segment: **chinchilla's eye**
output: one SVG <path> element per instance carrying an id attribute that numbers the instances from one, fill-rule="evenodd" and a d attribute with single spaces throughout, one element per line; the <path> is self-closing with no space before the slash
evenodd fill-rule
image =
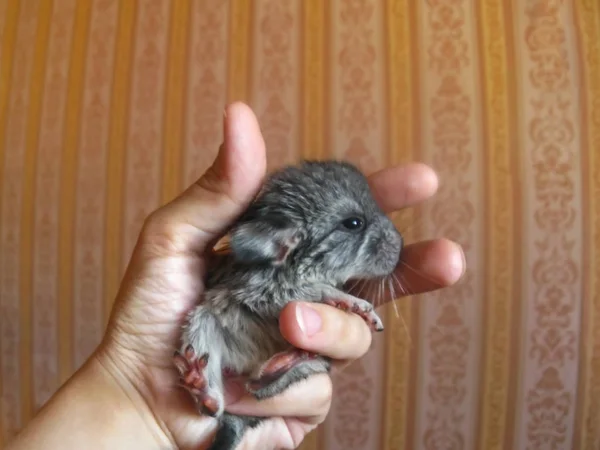
<path id="1" fill-rule="evenodd" d="M 357 231 L 363 229 L 365 225 L 365 221 L 362 218 L 358 217 L 350 217 L 342 221 L 342 226 L 346 229 L 352 231 Z"/>

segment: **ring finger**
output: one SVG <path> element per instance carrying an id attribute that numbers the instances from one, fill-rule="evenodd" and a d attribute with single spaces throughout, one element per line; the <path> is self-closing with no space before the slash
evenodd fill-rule
<path id="1" fill-rule="evenodd" d="M 226 407 L 227 411 L 234 414 L 275 417 L 302 417 L 306 423 L 320 423 L 330 409 L 332 397 L 332 381 L 328 374 L 317 374 L 292 385 L 284 392 L 276 396 L 262 400 L 258 400 L 250 394 L 245 394 Z"/>

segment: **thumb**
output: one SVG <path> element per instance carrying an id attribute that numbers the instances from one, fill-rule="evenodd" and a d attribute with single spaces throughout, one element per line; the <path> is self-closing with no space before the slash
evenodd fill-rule
<path id="1" fill-rule="evenodd" d="M 159 235 L 172 251 L 202 251 L 218 237 L 243 211 L 253 199 L 260 188 L 266 169 L 266 154 L 264 142 L 256 116 L 248 106 L 242 103 L 234 103 L 226 107 L 224 121 L 224 140 L 213 163 L 199 179 L 176 198 L 156 211 L 148 219 L 146 226 L 152 229 L 151 235 Z"/>
<path id="2" fill-rule="evenodd" d="M 122 282 L 111 316 L 107 342 L 129 340 L 126 347 L 144 351 L 152 348 L 151 354 L 162 356 L 156 349 L 166 345 L 165 351 L 171 351 L 170 343 L 174 341 L 179 331 L 175 325 L 197 299 L 199 286 L 183 276 L 191 267 L 180 268 L 180 264 L 189 264 L 189 258 L 176 258 L 181 255 L 195 252 L 200 253 L 227 229 L 253 199 L 261 186 L 266 169 L 265 146 L 257 120 L 251 109 L 242 103 L 233 103 L 226 108 L 224 122 L 224 140 L 212 165 L 197 181 L 175 199 L 152 213 L 145 222 Z M 152 325 L 152 333 L 141 333 L 145 323 Z M 153 265 L 147 263 L 158 256 Z M 178 275 L 174 283 L 173 273 Z"/>

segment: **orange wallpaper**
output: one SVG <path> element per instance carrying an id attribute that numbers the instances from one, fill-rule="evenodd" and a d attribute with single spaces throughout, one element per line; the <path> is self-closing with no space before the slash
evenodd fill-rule
<path id="1" fill-rule="evenodd" d="M 600 3 L 596 0 L 33 0 L 0 0 L 0 442 L 15 433 L 82 362 L 99 341 L 112 301 L 144 216 L 193 181 L 210 163 L 220 142 L 223 106 L 231 100 L 245 100 L 256 110 L 267 142 L 270 168 L 302 157 L 342 157 L 358 163 L 368 172 L 398 162 L 420 160 L 431 164 L 441 176 L 440 194 L 420 209 L 403 211 L 396 220 L 410 240 L 447 236 L 465 247 L 468 271 L 459 285 L 435 294 L 403 299 L 385 309 L 386 333 L 376 337 L 372 351 L 336 378 L 336 397 L 327 423 L 307 438 L 303 450 L 422 450 L 600 449 L 600 208 L 595 198 L 600 196 Z"/>

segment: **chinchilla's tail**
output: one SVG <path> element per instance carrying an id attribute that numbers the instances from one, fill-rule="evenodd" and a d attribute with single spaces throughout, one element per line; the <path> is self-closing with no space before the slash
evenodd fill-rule
<path id="1" fill-rule="evenodd" d="M 220 417 L 220 426 L 217 432 L 214 441 L 208 450 L 235 450 L 240 443 L 245 433 L 249 428 L 253 428 L 257 426 L 266 419 L 262 417 L 243 416 L 230 414 L 226 412 Z"/>

